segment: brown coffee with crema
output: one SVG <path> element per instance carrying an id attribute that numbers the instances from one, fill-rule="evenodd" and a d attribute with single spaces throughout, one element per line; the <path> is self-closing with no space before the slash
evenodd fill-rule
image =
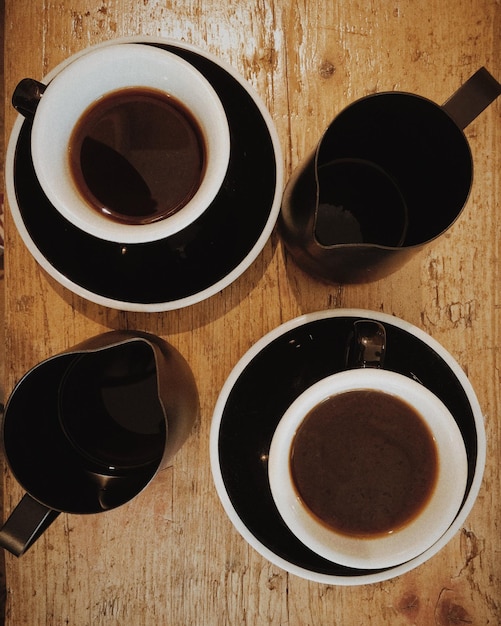
<path id="1" fill-rule="evenodd" d="M 122 223 L 135 224 L 150 223 L 172 215 L 186 205 L 199 188 L 205 171 L 206 149 L 203 133 L 197 121 L 186 107 L 175 98 L 157 90 L 144 88 L 126 88 L 107 95 L 89 107 L 82 115 L 72 134 L 69 147 L 70 169 L 75 185 L 86 202 L 97 211 L 111 219 Z"/>
<path id="2" fill-rule="evenodd" d="M 417 516 L 429 500 L 436 483 L 439 460 L 434 439 L 422 417 L 408 404 L 395 396 L 375 390 L 355 390 L 335 395 L 320 403 L 310 411 L 295 435 L 290 462 L 292 477 L 299 496 L 313 515 L 325 525 L 342 534 L 361 537 L 384 535 L 404 526 Z"/>

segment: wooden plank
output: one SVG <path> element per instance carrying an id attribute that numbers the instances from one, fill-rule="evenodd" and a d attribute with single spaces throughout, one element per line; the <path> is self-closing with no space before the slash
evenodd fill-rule
<path id="1" fill-rule="evenodd" d="M 139 328 L 161 335 L 182 351 L 194 370 L 202 397 L 201 417 L 190 440 L 167 469 L 132 503 L 103 515 L 84 517 L 62 515 L 21 560 L 6 556 L 9 625 L 130 625 L 311 624 L 418 625 L 491 624 L 501 623 L 500 443 L 499 408 L 499 210 L 501 159 L 500 101 L 496 102 L 466 130 L 475 161 L 475 180 L 466 210 L 447 235 L 414 257 L 408 265 L 383 281 L 361 286 L 327 286 L 304 275 L 284 253 L 278 235 L 274 234 L 253 266 L 219 295 L 186 309 L 156 314 L 126 313 L 100 307 L 68 292 L 36 265 L 7 215 L 6 287 L 6 385 L 9 390 L 32 365 L 94 334 L 113 328 Z M 211 417 L 219 391 L 237 360 L 261 337 L 281 323 L 303 313 L 339 307 L 361 307 L 397 315 L 433 334 L 458 360 L 469 374 L 485 413 L 488 438 L 488 464 L 480 497 L 466 524 L 449 545 L 425 565 L 397 579 L 371 586 L 346 588 L 307 582 L 274 566 L 249 547 L 232 526 L 217 499 L 209 467 L 208 442 Z M 163 2 L 155 0 L 102 2 L 95 0 L 6 0 L 5 71 L 6 129 L 8 134 L 16 117 L 8 101 L 16 82 L 26 76 L 40 78 L 74 52 L 111 38 L 140 34 L 175 38 L 203 47 L 229 63 L 252 84 L 268 106 L 278 129 L 287 174 L 309 153 L 332 118 L 353 99 L 381 90 L 407 90 L 443 102 L 482 64 L 501 80 L 501 9 L 497 0 L 424 0 L 419 3 L 347 0 L 317 2 L 274 0 L 222 3 L 218 0 Z M 22 492 L 8 470 L 4 473 L 5 513 L 11 510 Z"/>

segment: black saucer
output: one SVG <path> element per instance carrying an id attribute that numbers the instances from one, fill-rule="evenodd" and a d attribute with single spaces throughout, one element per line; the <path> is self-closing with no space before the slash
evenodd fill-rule
<path id="1" fill-rule="evenodd" d="M 416 329 L 409 333 L 410 326 L 390 316 L 355 310 L 311 314 L 283 325 L 265 337 L 243 357 L 230 376 L 219 398 L 213 419 L 211 438 L 211 463 L 217 489 L 227 513 L 237 529 L 261 554 L 284 569 L 303 577 L 322 582 L 351 585 L 384 580 L 411 569 L 431 556 L 433 549 L 406 564 L 385 570 L 361 570 L 348 568 L 328 561 L 312 552 L 295 537 L 282 520 L 275 506 L 269 486 L 267 460 L 271 440 L 278 422 L 288 407 L 305 389 L 326 376 L 345 369 L 345 350 L 355 320 L 362 318 L 377 319 L 384 324 L 387 336 L 386 368 L 417 379 L 443 401 L 456 419 L 466 444 L 468 457 L 468 484 L 463 507 L 454 524 L 439 543 L 445 544 L 469 511 L 479 487 L 485 454 L 482 419 L 476 398 L 466 378 L 450 355 L 423 332 Z"/>
<path id="2" fill-rule="evenodd" d="M 219 291 L 243 272 L 259 252 L 270 234 L 278 215 L 281 188 L 280 171 L 282 164 L 277 162 L 277 150 L 262 112 L 244 83 L 214 60 L 192 49 L 153 39 L 135 39 L 135 43 L 154 45 L 179 55 L 196 67 L 211 83 L 223 103 L 230 127 L 231 149 L 229 168 L 221 190 L 207 211 L 194 223 L 174 236 L 156 242 L 123 245 L 98 239 L 73 226 L 49 202 L 37 181 L 31 159 L 31 123 L 24 120 L 20 128 L 13 160 L 13 186 L 16 202 L 11 201 L 14 217 L 27 244 L 39 262 L 60 282 L 75 292 L 99 303 L 118 308 L 148 310 L 163 310 L 177 308 L 203 299 Z"/>

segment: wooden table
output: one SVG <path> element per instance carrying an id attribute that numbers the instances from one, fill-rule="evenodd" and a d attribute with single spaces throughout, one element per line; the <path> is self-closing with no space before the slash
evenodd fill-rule
<path id="1" fill-rule="evenodd" d="M 168 468 L 134 502 L 103 515 L 84 517 L 61 515 L 34 547 L 19 560 L 6 554 L 7 625 L 219 626 L 223 624 L 356 625 L 492 625 L 501 623 L 501 446 L 499 372 L 501 365 L 499 248 L 501 180 L 501 98 L 466 129 L 475 164 L 475 180 L 465 212 L 449 232 L 389 278 L 363 286 L 326 286 L 304 275 L 285 254 L 275 233 L 250 269 L 218 295 L 186 309 L 162 313 L 128 313 L 100 307 L 72 294 L 37 267 L 7 214 L 6 259 L 6 384 L 8 391 L 32 365 L 92 335 L 114 328 L 139 328 L 163 336 L 181 351 L 193 368 L 201 395 L 201 417 L 191 438 Z M 229 522 L 216 494 L 209 466 L 209 432 L 213 408 L 222 385 L 239 358 L 265 333 L 300 314 L 339 307 L 361 307 L 393 314 L 419 326 L 443 344 L 465 369 L 476 391 L 485 415 L 488 443 L 486 475 L 477 503 L 464 526 L 441 553 L 401 578 L 369 586 L 341 587 L 308 582 L 273 566 L 245 542 Z M 229 63 L 252 84 L 270 109 L 282 144 L 286 175 L 312 148 L 328 123 L 341 108 L 358 97 L 380 90 L 402 90 L 419 93 L 441 103 L 482 64 L 501 80 L 501 6 L 498 0 L 391 1 L 323 0 L 296 2 L 273 0 L 250 2 L 138 0 L 6 0 L 6 132 L 16 119 L 9 100 L 16 82 L 24 76 L 40 78 L 74 52 L 111 38 L 140 34 L 175 38 L 203 47 Z M 10 511 L 22 493 L 9 471 L 4 472 L 4 515 Z"/>

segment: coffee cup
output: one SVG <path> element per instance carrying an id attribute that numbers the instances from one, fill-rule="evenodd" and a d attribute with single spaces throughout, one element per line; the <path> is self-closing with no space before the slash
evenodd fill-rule
<path id="1" fill-rule="evenodd" d="M 29 548 L 61 512 L 76 514 L 100 513 L 124 504 L 139 494 L 171 460 L 187 438 L 198 414 L 198 393 L 191 369 L 180 353 L 159 337 L 139 331 L 112 331 L 88 340 L 35 366 L 19 381 L 8 400 L 3 418 L 2 431 L 5 457 L 12 472 L 26 493 L 0 530 L 0 545 L 19 557 Z"/>
<path id="2" fill-rule="evenodd" d="M 123 43 L 93 49 L 70 63 L 46 85 L 27 78 L 18 84 L 12 101 L 17 110 L 33 120 L 31 148 L 34 169 L 43 192 L 58 211 L 74 226 L 97 238 L 120 243 L 142 243 L 160 240 L 179 232 L 197 220 L 211 204 L 223 184 L 229 162 L 230 140 L 228 123 L 222 103 L 208 80 L 186 60 L 158 47 L 132 43 Z"/>
<path id="3" fill-rule="evenodd" d="M 333 563 L 363 570 L 377 570 L 401 565 L 426 552 L 444 535 L 460 511 L 467 485 L 468 465 L 464 441 L 456 421 L 442 401 L 423 385 L 408 376 L 381 368 L 382 352 L 373 340 L 385 332 L 380 323 L 363 322 L 367 327 L 376 325 L 377 333 L 358 334 L 357 342 L 364 354 L 362 360 L 352 351 L 347 362 L 348 369 L 323 378 L 305 390 L 286 410 L 273 436 L 270 448 L 268 470 L 272 496 L 283 520 L 297 538 L 310 549 Z"/>

